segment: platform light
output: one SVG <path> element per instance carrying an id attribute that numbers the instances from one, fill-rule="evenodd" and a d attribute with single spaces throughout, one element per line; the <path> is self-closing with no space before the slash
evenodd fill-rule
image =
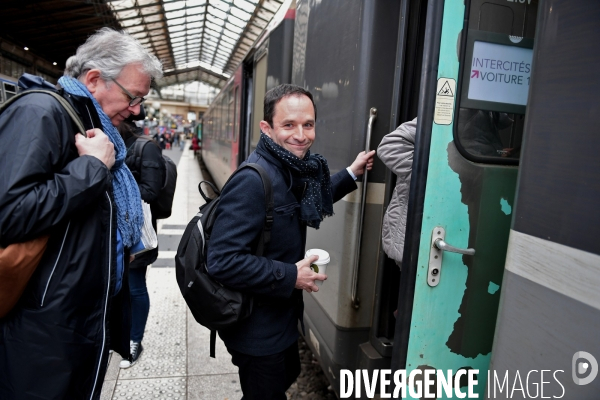
<path id="1" fill-rule="evenodd" d="M 30 49 L 28 47 L 24 47 L 24 50 L 27 51 Z"/>
<path id="2" fill-rule="evenodd" d="M 53 62 L 53 65 L 56 66 L 58 64 L 55 62 Z"/>

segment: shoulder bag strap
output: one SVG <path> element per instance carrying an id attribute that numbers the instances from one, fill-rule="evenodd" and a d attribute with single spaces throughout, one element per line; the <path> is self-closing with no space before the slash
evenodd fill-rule
<path id="1" fill-rule="evenodd" d="M 50 95 L 56 99 L 62 106 L 69 115 L 83 136 L 87 136 L 86 134 L 86 130 L 82 122 L 77 113 L 73 108 L 69 102 L 57 93 L 47 90 L 31 89 L 20 93 L 6 101 L 0 109 L 0 114 L 11 104 L 18 99 L 28 94 L 33 93 L 44 93 Z"/>

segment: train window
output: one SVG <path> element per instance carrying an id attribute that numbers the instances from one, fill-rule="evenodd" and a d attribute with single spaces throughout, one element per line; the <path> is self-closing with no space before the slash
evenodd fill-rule
<path id="1" fill-rule="evenodd" d="M 6 98 L 5 100 L 7 100 L 16 95 L 17 93 L 17 89 L 16 85 L 4 82 L 3 83 L 4 91 Z"/>
<path id="2" fill-rule="evenodd" d="M 217 100 L 216 105 L 216 113 L 215 118 L 216 122 L 215 127 L 216 136 L 219 140 L 223 140 L 222 127 L 223 123 L 222 122 L 222 97 L 221 97 Z"/>
<path id="3" fill-rule="evenodd" d="M 227 120 L 227 139 L 229 142 L 233 142 L 234 136 L 233 130 L 234 110 L 234 102 L 233 89 L 232 89 L 228 91 Z"/>
<path id="4" fill-rule="evenodd" d="M 458 109 L 456 110 L 455 139 L 458 148 L 465 157 L 477 162 L 508 164 L 517 164 L 519 159 L 524 123 L 524 117 L 528 96 L 538 0 L 532 0 L 508 2 L 504 0 L 472 0 L 468 9 L 468 24 L 463 42 Z"/>
<path id="5" fill-rule="evenodd" d="M 238 138 L 238 126 L 237 122 L 239 118 L 238 114 L 239 110 L 238 88 L 237 85 L 234 89 L 233 94 L 234 101 L 233 118 L 233 128 L 232 126 L 233 134 L 233 142 L 237 142 Z"/>
<path id="6" fill-rule="evenodd" d="M 228 97 L 226 92 L 223 97 L 222 96 L 220 104 L 221 114 L 221 136 L 222 140 L 228 140 L 227 129 L 228 118 L 227 113 L 227 106 L 228 100 L 227 102 Z"/>

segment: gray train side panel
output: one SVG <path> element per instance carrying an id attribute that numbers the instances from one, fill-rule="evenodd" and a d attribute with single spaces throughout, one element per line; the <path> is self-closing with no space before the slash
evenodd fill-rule
<path id="1" fill-rule="evenodd" d="M 267 91 L 278 85 L 291 82 L 293 38 L 294 34 L 294 19 L 284 19 L 281 23 L 270 35 L 269 39 L 268 60 L 266 88 Z"/>
<path id="2" fill-rule="evenodd" d="M 378 117 L 374 125 L 370 148 L 375 149 L 384 135 L 390 132 L 390 119 L 399 14 L 399 3 L 365 1 L 329 2 L 297 1 L 292 82 L 313 92 L 317 109 L 316 139 L 311 151 L 326 156 L 332 173 L 345 169 L 364 148 L 370 107 L 378 108 Z M 361 194 L 359 188 L 334 206 L 334 216 L 325 220 L 319 230 L 309 229 L 306 248 L 317 247 L 328 250 L 332 259 L 327 271 L 328 277 L 317 294 L 305 294 L 306 302 L 307 340 L 313 349 L 319 347 L 323 368 L 333 383 L 339 376 L 339 368 L 354 368 L 358 362 L 358 344 L 368 342 L 373 309 L 381 233 L 385 168 L 379 160 L 369 174 L 358 282 L 359 309 L 354 309 L 351 300 L 353 268 Z"/>
<path id="3" fill-rule="evenodd" d="M 575 352 L 585 351 L 600 361 L 600 345 L 598 339 L 600 312 L 600 245 L 595 234 L 600 224 L 600 210 L 597 203 L 600 198 L 600 159 L 597 154 L 600 144 L 597 116 L 600 112 L 598 93 L 600 86 L 598 44 L 600 40 L 600 3 L 583 0 L 556 0 L 540 3 L 530 95 L 526 120 L 524 150 L 520 171 L 516 205 L 508 251 L 491 366 L 499 376 L 509 371 L 511 386 L 517 370 L 524 374 L 531 370 L 563 370 L 554 377 L 547 374 L 544 396 L 568 399 L 596 399 L 600 390 L 600 377 L 585 385 L 578 385 L 573 379 L 587 376 L 578 372 L 574 357 Z M 492 394 L 489 398 L 509 398 Z"/>
<path id="4" fill-rule="evenodd" d="M 536 42 L 529 103 L 525 129 L 526 133 L 524 151 L 521 164 L 523 171 L 520 176 L 519 195 L 516 205 L 518 216 L 514 221 L 513 229 L 534 236 L 600 255 L 600 242 L 594 234 L 600 226 L 600 180 L 598 174 L 600 167 L 600 129 L 598 119 L 600 112 L 600 74 L 598 68 L 600 64 L 600 2 L 562 0 L 542 3 Z"/>

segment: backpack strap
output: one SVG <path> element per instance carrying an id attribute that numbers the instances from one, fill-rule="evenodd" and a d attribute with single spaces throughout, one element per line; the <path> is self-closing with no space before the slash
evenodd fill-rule
<path id="1" fill-rule="evenodd" d="M 12 97 L 4 103 L 4 104 L 0 109 L 0 114 L 10 105 L 18 99 L 28 94 L 35 93 L 44 93 L 50 95 L 55 98 L 69 115 L 79 130 L 82 135 L 87 137 L 85 128 L 82 122 L 77 113 L 73 108 L 69 102 L 57 93 L 49 90 L 31 89 L 22 92 Z"/>
<path id="2" fill-rule="evenodd" d="M 215 357 L 216 341 L 216 335 L 217 331 L 215 330 L 210 330 L 210 357 L 213 358 L 217 358 Z"/>
<path id="3" fill-rule="evenodd" d="M 256 254 L 258 256 L 262 256 L 265 247 L 270 242 L 272 225 L 273 225 L 273 216 L 274 202 L 272 186 L 270 178 L 268 174 L 264 168 L 258 164 L 254 163 L 247 163 L 249 164 L 244 164 L 239 168 L 252 168 L 260 174 L 262 180 L 265 193 L 266 205 L 266 215 L 262 233 L 258 246 Z"/>
<path id="4" fill-rule="evenodd" d="M 142 167 L 142 156 L 144 147 L 150 142 L 149 140 L 139 137 L 137 137 L 132 147 L 132 151 L 135 156 L 137 171 L 138 169 L 138 173 L 141 173 Z"/>
<path id="5" fill-rule="evenodd" d="M 273 216 L 274 202 L 272 185 L 270 177 L 265 169 L 257 163 L 242 163 L 234 173 L 229 178 L 223 186 L 223 188 L 228 184 L 232 177 L 244 168 L 251 168 L 258 172 L 262 181 L 265 194 L 266 204 L 266 213 L 265 222 L 257 250 L 256 255 L 258 256 L 262 256 L 265 246 L 270 242 L 272 225 L 273 225 Z"/>

